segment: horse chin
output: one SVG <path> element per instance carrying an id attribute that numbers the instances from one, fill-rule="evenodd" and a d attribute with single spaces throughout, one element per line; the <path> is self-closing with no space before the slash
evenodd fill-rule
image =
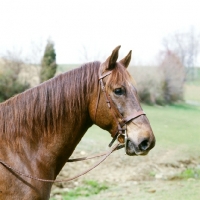
<path id="1" fill-rule="evenodd" d="M 131 151 L 128 149 L 126 149 L 126 154 L 129 156 L 136 156 L 136 153 Z"/>

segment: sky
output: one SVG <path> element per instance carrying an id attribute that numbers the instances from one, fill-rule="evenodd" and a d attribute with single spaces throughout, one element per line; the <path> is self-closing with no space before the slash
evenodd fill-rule
<path id="1" fill-rule="evenodd" d="M 150 64 L 155 63 L 160 51 L 164 49 L 162 44 L 163 38 L 178 31 L 187 31 L 192 27 L 198 32 L 200 32 L 200 0 L 16 0 L 0 0 L 0 55 L 4 55 L 8 51 L 16 50 L 22 52 L 23 57 L 38 57 L 37 52 L 42 52 L 48 38 L 54 41 L 57 57 L 57 63 L 79 63 L 88 60 L 102 60 L 109 56 L 112 51 L 116 46 L 121 45 L 120 56 L 122 59 L 131 49 L 133 52 L 133 57 L 132 62 L 136 64 Z"/>

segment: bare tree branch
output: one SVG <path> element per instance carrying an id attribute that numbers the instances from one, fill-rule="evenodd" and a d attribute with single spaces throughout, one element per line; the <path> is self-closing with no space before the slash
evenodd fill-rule
<path id="1" fill-rule="evenodd" d="M 177 55 L 178 55 L 183 65 L 185 66 L 187 75 L 188 74 L 190 74 L 191 78 L 194 79 L 195 77 L 195 68 L 194 68 L 197 63 L 197 58 L 199 53 L 200 47 L 200 41 L 199 43 L 200 35 L 193 29 L 195 28 L 191 28 L 189 31 L 185 32 L 178 32 L 163 39 L 163 45 L 166 51 L 170 51 L 173 52 Z"/>

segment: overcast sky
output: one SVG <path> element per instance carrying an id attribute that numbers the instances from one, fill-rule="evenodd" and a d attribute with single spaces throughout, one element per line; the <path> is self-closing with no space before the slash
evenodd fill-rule
<path id="1" fill-rule="evenodd" d="M 124 56 L 131 48 L 133 51 L 133 57 L 134 63 L 139 63 L 150 64 L 155 62 L 157 56 L 162 47 L 162 39 L 169 34 L 179 31 L 184 31 L 188 30 L 193 26 L 197 32 L 200 32 L 200 0 L 16 0 L 0 0 L 0 53 L 4 54 L 6 50 L 21 49 L 24 55 L 29 55 L 33 44 L 40 46 L 44 45 L 47 39 L 51 38 L 55 43 L 58 63 L 79 63 L 85 54 L 84 47 L 87 51 L 87 56 L 91 59 L 102 59 L 103 56 L 108 55 L 118 45 L 122 45 L 120 57 Z"/>

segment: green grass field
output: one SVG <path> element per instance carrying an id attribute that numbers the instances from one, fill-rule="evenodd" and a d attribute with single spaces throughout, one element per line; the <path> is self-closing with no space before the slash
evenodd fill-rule
<path id="1" fill-rule="evenodd" d="M 173 148 L 177 147 L 177 145 L 186 147 L 186 152 L 190 147 L 190 153 L 193 152 L 194 154 L 199 153 L 195 150 L 199 149 L 200 133 L 200 107 L 191 105 L 183 104 L 174 105 L 163 107 L 157 107 L 143 106 L 146 111 L 154 131 L 157 139 L 157 145 L 168 148 Z"/>

